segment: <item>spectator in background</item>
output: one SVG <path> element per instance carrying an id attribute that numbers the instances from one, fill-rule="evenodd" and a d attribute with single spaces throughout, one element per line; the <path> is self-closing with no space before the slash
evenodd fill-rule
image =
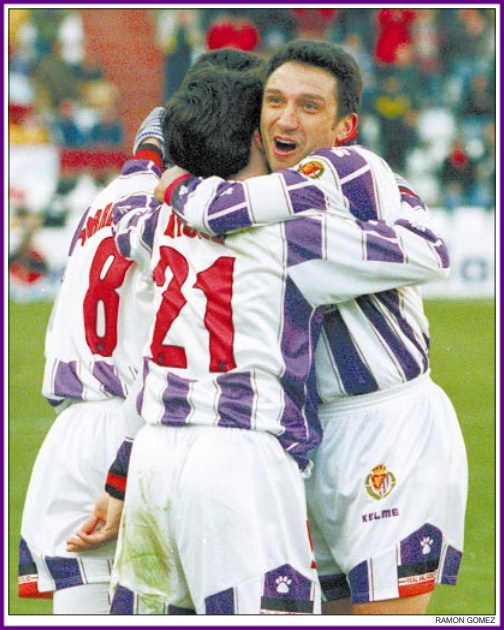
<path id="1" fill-rule="evenodd" d="M 120 94 L 116 86 L 101 78 L 99 74 L 93 73 L 98 78 L 84 81 L 80 84 L 80 99 L 66 99 L 60 102 L 52 114 L 51 129 L 54 142 L 59 146 L 69 149 L 119 150 L 124 138 L 123 124 L 119 114 L 117 105 L 119 101 Z"/>
<path id="2" fill-rule="evenodd" d="M 298 24 L 297 20 L 290 10 L 280 9 L 249 9 L 246 14 L 255 24 L 259 32 L 261 50 L 266 56 L 288 41 L 295 38 L 297 34 Z"/>
<path id="3" fill-rule="evenodd" d="M 381 88 L 377 95 L 375 107 L 380 127 L 381 149 L 382 157 L 391 165 L 392 169 L 402 174 L 405 172 L 407 156 L 414 146 L 416 141 L 415 121 L 416 119 L 411 100 L 398 77 L 389 75 L 381 84 Z"/>
<path id="4" fill-rule="evenodd" d="M 35 102 L 35 95 L 31 78 L 31 69 L 27 62 L 20 57 L 14 54 L 9 56 L 9 72 L 8 76 L 9 86 L 9 104 L 24 106 L 32 106 Z"/>
<path id="5" fill-rule="evenodd" d="M 419 79 L 418 90 L 421 95 L 422 102 L 426 105 L 428 105 L 436 100 L 440 93 L 442 81 L 439 72 L 439 58 L 440 36 L 437 18 L 437 11 L 434 9 L 420 9 L 416 11 L 416 16 L 412 26 L 412 41 L 414 57 L 414 61 L 418 66 L 418 73 Z"/>
<path id="6" fill-rule="evenodd" d="M 362 111 L 368 111 L 372 109 L 376 95 L 376 76 L 374 63 L 371 55 L 365 46 L 360 35 L 354 32 L 350 32 L 345 38 L 342 46 L 356 61 L 361 71 L 363 83 L 362 106 Z"/>
<path id="7" fill-rule="evenodd" d="M 440 29 L 444 35 L 442 48 L 440 54 L 443 64 L 444 74 L 452 77 L 455 83 L 450 100 L 451 105 L 456 106 L 466 95 L 474 75 L 480 73 L 488 75 L 493 71 L 495 56 L 494 31 L 490 28 L 487 15 L 483 10 L 466 8 L 448 12 L 440 10 Z"/>
<path id="8" fill-rule="evenodd" d="M 462 28 L 461 58 L 458 63 L 459 68 L 464 63 L 468 63 L 470 68 L 471 76 L 478 72 L 490 71 L 492 67 L 492 55 L 494 51 L 494 42 L 492 37 L 489 37 L 487 15 L 483 9 L 471 8 L 466 8 L 457 10 L 457 17 L 461 24 Z"/>
<path id="9" fill-rule="evenodd" d="M 470 204 L 488 210 L 495 209 L 495 122 L 493 121 L 485 124 L 481 134 L 481 145 L 482 149 L 477 161 L 475 169 L 475 181 L 469 191 L 468 195 Z"/>
<path id="10" fill-rule="evenodd" d="M 352 33 L 359 35 L 362 41 L 366 43 L 366 49 L 369 54 L 373 54 L 370 45 L 376 34 L 376 28 L 374 22 L 374 16 L 375 12 L 368 9 L 359 9 L 353 8 L 342 8 L 337 10 L 339 11 L 335 29 L 332 30 L 332 41 L 337 44 L 339 40 L 333 36 L 339 33 L 340 41 L 348 35 Z"/>
<path id="11" fill-rule="evenodd" d="M 58 37 L 61 47 L 61 55 L 69 65 L 77 67 L 83 63 L 85 55 L 85 35 L 81 17 L 78 10 L 69 10 L 66 14 L 62 16 L 58 29 Z"/>
<path id="12" fill-rule="evenodd" d="M 51 110 L 56 110 L 62 101 L 69 100 L 77 101 L 80 95 L 78 84 L 73 69 L 64 59 L 61 54 L 61 45 L 56 41 L 54 41 L 51 50 L 47 55 L 43 56 L 34 71 L 34 77 L 38 100 Z"/>
<path id="13" fill-rule="evenodd" d="M 495 113 L 495 88 L 487 75 L 480 73 L 476 73 L 473 77 L 470 83 L 467 94 L 461 105 L 461 125 L 466 140 L 477 139 L 482 137 L 485 125 L 494 119 Z"/>
<path id="14" fill-rule="evenodd" d="M 19 299 L 29 299 L 35 288 L 42 286 L 49 273 L 49 267 L 44 257 L 35 244 L 34 237 L 41 224 L 40 216 L 31 211 L 23 204 L 15 209 L 12 217 L 11 226 L 12 237 L 11 250 L 9 254 L 9 271 L 10 291 Z"/>
<path id="15" fill-rule="evenodd" d="M 83 97 L 82 118 L 88 130 L 88 142 L 94 149 L 120 149 L 124 136 L 123 124 L 119 112 L 119 105 L 121 94 L 117 86 L 105 80 L 85 81 L 82 92 Z"/>
<path id="16" fill-rule="evenodd" d="M 378 29 L 378 33 L 376 39 L 374 53 L 378 70 L 381 71 L 389 69 L 397 65 L 400 60 L 405 48 L 411 47 L 412 43 L 412 36 L 411 29 L 416 16 L 416 11 L 408 9 L 381 9 L 376 12 L 376 22 Z"/>
<path id="17" fill-rule="evenodd" d="M 475 167 L 474 163 L 467 153 L 462 142 L 458 138 L 453 144 L 450 153 L 442 163 L 440 173 L 440 179 L 442 186 L 442 201 L 444 208 L 448 211 L 452 212 L 461 206 L 467 205 L 470 191 L 475 182 Z"/>
<path id="18" fill-rule="evenodd" d="M 260 37 L 258 29 L 255 23 L 248 17 L 236 11 L 230 10 L 226 10 L 225 14 L 218 16 L 208 27 L 206 39 L 207 49 L 212 50 L 229 47 L 249 52 L 254 52 L 260 46 Z"/>
<path id="19" fill-rule="evenodd" d="M 78 81 L 84 84 L 88 82 L 96 82 L 105 80 L 104 72 L 96 53 L 87 46 L 84 46 L 84 53 L 82 59 L 77 63 L 72 64 L 74 75 Z"/>
<path id="20" fill-rule="evenodd" d="M 93 127 L 91 131 L 91 142 L 96 149 L 109 149 L 116 150 L 120 148 L 124 139 L 124 131 L 122 122 L 117 108 L 115 104 L 105 104 L 102 108 L 97 122 Z"/>
<path id="21" fill-rule="evenodd" d="M 27 144 L 44 144 L 49 142 L 49 135 L 48 131 L 35 107 L 23 107 L 9 106 L 9 142 L 14 145 Z"/>
<path id="22" fill-rule="evenodd" d="M 486 120 L 493 118 L 495 111 L 495 91 L 490 82 L 489 77 L 482 73 L 478 73 L 473 76 L 470 84 L 464 104 L 462 112 L 465 116 L 477 117 Z"/>
<path id="23" fill-rule="evenodd" d="M 157 32 L 156 37 L 158 45 L 164 53 L 164 100 L 169 99 L 181 83 L 184 76 L 198 54 L 202 52 L 204 37 L 199 20 L 199 11 L 195 9 L 164 9 L 157 12 Z"/>
<path id="24" fill-rule="evenodd" d="M 26 104 L 33 102 L 33 89 L 27 84 L 31 79 L 35 58 L 35 46 L 36 32 L 32 22 L 30 9 L 9 9 L 8 35 L 9 39 L 8 54 L 9 76 L 9 102 L 22 102 Z"/>
<path id="25" fill-rule="evenodd" d="M 298 37 L 303 39 L 318 40 L 325 40 L 329 39 L 329 32 L 333 27 L 338 17 L 339 10 L 327 8 L 309 9 L 294 9 L 290 9 L 298 22 Z"/>
<path id="26" fill-rule="evenodd" d="M 70 149 L 80 149 L 90 143 L 90 136 L 87 130 L 83 126 L 78 123 L 77 112 L 78 105 L 75 100 L 69 98 L 63 100 L 57 105 L 51 127 L 53 140 L 58 146 Z"/>
<path id="27" fill-rule="evenodd" d="M 9 10 L 8 30 L 9 42 L 9 46 L 15 48 L 23 45 L 23 31 L 27 24 L 31 22 L 31 10 L 26 8 L 13 8 Z"/>
<path id="28" fill-rule="evenodd" d="M 58 39 L 60 26 L 65 17 L 68 15 L 69 9 L 57 9 L 53 8 L 49 9 L 45 8 L 41 9 L 37 8 L 30 11 L 30 18 L 35 30 L 35 40 L 34 44 L 36 57 L 37 60 L 41 60 L 46 56 L 51 54 Z"/>

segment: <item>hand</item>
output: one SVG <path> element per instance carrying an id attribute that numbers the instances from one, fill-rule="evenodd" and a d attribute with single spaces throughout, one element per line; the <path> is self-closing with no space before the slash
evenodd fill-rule
<path id="1" fill-rule="evenodd" d="M 123 501 L 116 499 L 105 493 L 99 497 L 96 503 L 93 515 L 87 519 L 78 531 L 66 541 L 67 545 L 66 550 L 70 552 L 79 552 L 91 549 L 117 538 L 119 532 L 119 528 L 123 507 Z"/>
<path id="2" fill-rule="evenodd" d="M 188 171 L 177 166 L 173 166 L 165 170 L 161 178 L 154 191 L 154 195 L 157 200 L 164 203 L 164 198 L 165 192 L 169 185 L 182 175 L 188 174 Z"/>

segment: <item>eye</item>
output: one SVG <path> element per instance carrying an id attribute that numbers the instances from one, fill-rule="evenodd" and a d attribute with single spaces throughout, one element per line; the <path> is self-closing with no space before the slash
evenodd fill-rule
<path id="1" fill-rule="evenodd" d="M 303 105 L 304 109 L 308 111 L 317 111 L 318 109 L 318 105 L 315 103 L 311 101 L 306 101 Z"/>
<path id="2" fill-rule="evenodd" d="M 265 103 L 269 105 L 277 105 L 281 104 L 282 100 L 281 96 L 277 95 L 269 95 L 265 97 Z"/>

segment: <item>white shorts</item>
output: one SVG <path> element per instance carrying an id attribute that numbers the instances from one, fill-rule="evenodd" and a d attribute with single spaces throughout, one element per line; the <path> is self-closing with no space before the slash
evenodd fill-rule
<path id="1" fill-rule="evenodd" d="M 112 583 L 113 600 L 110 614 L 305 614 L 320 613 L 320 592 L 308 530 L 304 486 L 297 464 L 282 448 L 277 438 L 270 433 L 232 428 L 194 426 L 174 427 L 147 424 L 137 435 L 132 450 L 123 516 Z"/>
<path id="2" fill-rule="evenodd" d="M 427 375 L 401 387 L 390 391 L 364 395 L 322 407 L 320 413 L 324 431 L 323 442 L 314 454 L 314 469 L 306 484 L 310 523 L 324 599 L 331 600 L 349 597 L 356 603 L 389 599 L 419 594 L 432 590 L 436 583 L 455 584 L 463 550 L 464 523 L 468 486 L 468 470 L 464 441 L 454 409 L 446 394 Z"/>
<path id="3" fill-rule="evenodd" d="M 66 539 L 75 532 L 93 512 L 96 499 L 104 492 L 106 475 L 124 438 L 123 399 L 113 399 L 101 402 L 81 402 L 73 404 L 58 415 L 47 435 L 36 458 L 25 501 L 22 520 L 19 566 L 19 595 L 23 597 L 36 597 L 42 593 L 89 583 L 109 582 L 116 544 L 112 542 L 97 549 L 80 554 L 66 552 Z"/>

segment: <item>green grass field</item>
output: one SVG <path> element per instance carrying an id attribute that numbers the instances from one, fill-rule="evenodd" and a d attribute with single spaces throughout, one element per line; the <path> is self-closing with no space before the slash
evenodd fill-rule
<path id="1" fill-rule="evenodd" d="M 439 587 L 435 592 L 429 613 L 435 615 L 491 615 L 496 613 L 495 590 L 495 365 L 495 306 L 492 300 L 463 302 L 431 301 L 426 303 L 426 310 L 431 322 L 432 346 L 432 371 L 434 380 L 446 390 L 456 407 L 466 440 L 470 470 L 470 484 L 464 557 L 458 587 Z M 11 302 L 9 306 L 9 494 L 9 613 L 14 615 L 29 614 L 51 614 L 51 602 L 43 600 L 22 600 L 17 597 L 17 549 L 23 501 L 36 452 L 54 417 L 53 412 L 40 394 L 43 365 L 43 340 L 51 306 L 47 304 L 17 304 Z"/>

